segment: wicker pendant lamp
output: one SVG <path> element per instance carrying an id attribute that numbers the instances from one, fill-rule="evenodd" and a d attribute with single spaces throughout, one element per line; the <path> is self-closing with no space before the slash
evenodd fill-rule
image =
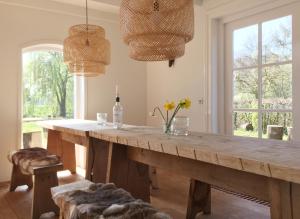
<path id="1" fill-rule="evenodd" d="M 129 45 L 130 53 L 130 57 L 136 60 L 145 61 L 152 61 L 173 60 L 184 55 L 186 43 L 193 39 L 194 31 L 194 13 L 193 0 L 122 0 L 120 12 L 121 31 L 123 35 L 124 42 Z"/>
<path id="2" fill-rule="evenodd" d="M 110 63 L 110 45 L 109 41 L 105 39 L 105 31 L 102 27 L 88 24 L 88 13 L 87 0 L 86 1 L 86 24 L 81 24 L 73 26 L 69 29 L 69 35 L 64 41 L 64 61 L 68 66 L 70 72 L 76 75 L 83 76 L 97 76 L 101 74 L 105 73 L 105 66 Z"/>

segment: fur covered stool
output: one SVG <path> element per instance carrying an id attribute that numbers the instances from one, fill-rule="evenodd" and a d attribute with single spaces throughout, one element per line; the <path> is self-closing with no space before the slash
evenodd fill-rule
<path id="1" fill-rule="evenodd" d="M 58 185 L 57 171 L 62 170 L 63 166 L 58 156 L 48 154 L 47 150 L 40 148 L 30 148 L 26 149 L 23 149 L 10 153 L 8 157 L 9 161 L 13 163 L 13 168 L 11 178 L 10 191 L 14 191 L 17 187 L 23 185 L 27 185 L 29 189 L 34 188 L 33 194 L 32 209 L 32 218 L 34 219 L 39 218 L 41 214 L 52 211 L 58 214 L 59 210 L 52 200 L 50 188 Z M 35 178 L 33 182 L 32 176 Z"/>
<path id="2" fill-rule="evenodd" d="M 53 199 L 60 209 L 60 219 L 134 219 L 171 219 L 170 216 L 155 209 L 150 204 L 134 198 L 126 191 L 124 189 L 118 188 L 113 183 L 103 184 L 99 183 L 95 184 L 87 180 L 76 182 L 52 188 L 51 190 Z"/>

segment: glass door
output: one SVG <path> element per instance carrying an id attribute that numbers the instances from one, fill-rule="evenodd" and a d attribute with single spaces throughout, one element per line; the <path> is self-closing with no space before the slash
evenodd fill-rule
<path id="1" fill-rule="evenodd" d="M 299 66 L 295 59 L 296 51 L 300 51 L 296 46 L 299 41 L 299 26 L 296 26 L 299 15 L 295 13 L 295 8 L 299 8 L 299 4 L 295 4 L 294 8 L 291 6 L 280 9 L 273 10 L 262 14 L 235 21 L 226 25 L 226 34 L 225 38 L 226 48 L 225 56 L 226 74 L 225 90 L 226 90 L 225 100 L 226 106 L 226 132 L 237 136 L 263 138 L 274 138 L 288 140 L 292 138 L 292 133 L 295 123 L 295 113 L 299 107 L 298 101 L 295 102 L 295 96 L 298 89 L 295 85 L 300 83 L 300 79 L 295 73 Z M 298 118 L 296 123 L 300 122 Z"/>

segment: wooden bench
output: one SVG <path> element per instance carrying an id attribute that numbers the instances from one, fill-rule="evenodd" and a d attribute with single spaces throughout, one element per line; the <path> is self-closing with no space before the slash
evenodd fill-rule
<path id="1" fill-rule="evenodd" d="M 9 161 L 12 161 L 13 167 L 11 178 L 10 191 L 13 192 L 18 186 L 27 185 L 29 190 L 33 187 L 32 214 L 32 219 L 36 219 L 40 218 L 41 214 L 48 212 L 53 212 L 58 215 L 59 211 L 58 207 L 54 203 L 51 197 L 51 193 L 50 188 L 58 185 L 57 171 L 62 170 L 63 166 L 58 156 L 48 154 L 47 150 L 40 148 L 30 148 L 28 149 L 22 149 L 18 151 L 12 152 L 8 157 Z M 31 178 L 34 177 L 34 180 Z"/>
<path id="2" fill-rule="evenodd" d="M 147 219 L 171 219 L 170 216 L 155 209 L 150 204 L 138 199 L 133 198 L 130 193 L 121 188 L 117 188 L 114 184 L 110 183 L 105 184 L 99 183 L 93 183 L 87 180 L 81 181 L 64 185 L 55 187 L 51 189 L 53 201 L 60 207 L 60 219 L 72 219 L 107 218 L 117 218 L 128 219 L 132 218 Z"/>

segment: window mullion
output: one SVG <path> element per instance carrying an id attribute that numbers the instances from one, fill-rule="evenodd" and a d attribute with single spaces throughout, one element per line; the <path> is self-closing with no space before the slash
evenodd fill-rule
<path id="1" fill-rule="evenodd" d="M 261 64 L 262 69 L 263 68 L 266 67 L 270 67 L 283 65 L 292 64 L 292 60 L 288 60 L 288 61 L 277 62 L 271 63 Z M 233 71 L 239 71 L 243 70 L 252 69 L 258 68 L 258 65 L 253 65 L 253 66 L 237 67 L 233 68 Z"/>
<path id="2" fill-rule="evenodd" d="M 261 138 L 262 138 L 262 110 L 261 112 L 262 106 L 262 97 L 263 93 L 262 88 L 262 23 L 259 23 L 258 26 L 258 137 Z"/>

